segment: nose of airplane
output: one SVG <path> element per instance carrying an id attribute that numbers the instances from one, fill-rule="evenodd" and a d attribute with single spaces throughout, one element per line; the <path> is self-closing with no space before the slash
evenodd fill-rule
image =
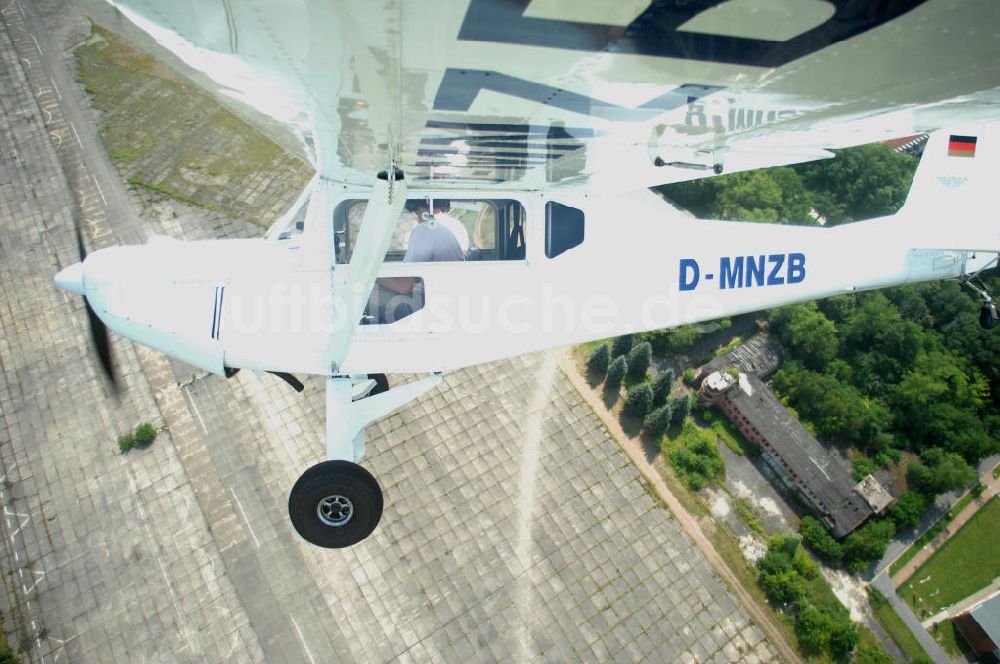
<path id="1" fill-rule="evenodd" d="M 54 278 L 56 285 L 65 290 L 83 295 L 85 292 L 83 279 L 84 277 L 83 262 L 76 262 L 60 271 Z"/>

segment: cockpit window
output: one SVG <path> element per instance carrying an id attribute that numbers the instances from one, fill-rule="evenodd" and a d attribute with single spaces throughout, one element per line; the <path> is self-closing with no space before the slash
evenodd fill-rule
<path id="1" fill-rule="evenodd" d="M 408 200 L 398 222 L 385 257 L 386 261 L 418 262 L 520 260 L 525 259 L 525 214 L 520 202 L 506 199 L 488 200 L 429 198 Z M 348 200 L 340 204 L 334 212 L 337 262 L 350 262 L 362 224 L 367 204 L 365 200 Z"/>
<path id="2" fill-rule="evenodd" d="M 584 214 L 582 210 L 554 202 L 547 202 L 546 207 L 545 234 L 545 253 L 548 258 L 553 258 L 581 244 L 584 239 Z"/>

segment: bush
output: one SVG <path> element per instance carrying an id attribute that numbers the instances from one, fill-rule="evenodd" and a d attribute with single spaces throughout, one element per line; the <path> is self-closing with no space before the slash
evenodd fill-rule
<path id="1" fill-rule="evenodd" d="M 850 654 L 858 644 L 860 640 L 860 635 L 856 626 L 848 619 L 843 619 L 834 623 L 830 632 L 829 645 L 829 649 L 836 659 L 841 660 L 847 660 Z"/>
<path id="2" fill-rule="evenodd" d="M 973 483 L 977 477 L 977 473 L 959 454 L 952 452 L 946 452 L 939 448 L 928 448 L 921 452 L 919 461 L 915 460 L 911 462 L 907 469 L 907 476 L 908 484 L 913 488 L 931 498 L 951 490 L 965 487 Z"/>
<path id="3" fill-rule="evenodd" d="M 130 432 L 119 437 L 117 442 L 120 451 L 124 453 L 128 451 L 136 445 L 136 439 L 133 433 Z"/>
<path id="4" fill-rule="evenodd" d="M 658 439 L 665 434 L 671 423 L 671 411 L 669 405 L 665 405 L 650 412 L 644 419 L 643 426 L 646 432 L 651 436 Z"/>
<path id="5" fill-rule="evenodd" d="M 626 372 L 626 361 L 624 356 L 619 355 L 611 363 L 608 369 L 606 381 L 606 389 L 611 390 L 617 390 L 620 386 Z"/>
<path id="6" fill-rule="evenodd" d="M 795 622 L 795 633 L 804 651 L 808 654 L 817 654 L 825 650 L 830 639 L 831 626 L 828 617 L 813 606 L 809 605 L 801 610 Z"/>
<path id="7" fill-rule="evenodd" d="M 607 374 L 610 362 L 610 352 L 608 344 L 605 343 L 599 346 L 590 356 L 588 360 L 588 370 L 593 374 L 599 376 L 603 376 Z"/>
<path id="8" fill-rule="evenodd" d="M 843 547 L 845 562 L 852 571 L 860 572 L 864 570 L 870 562 L 879 560 L 884 555 L 886 547 L 895 535 L 895 526 L 892 520 L 888 519 L 871 520 L 853 532 L 845 539 Z"/>
<path id="9" fill-rule="evenodd" d="M 721 476 L 724 470 L 724 463 L 718 448 L 714 432 L 699 429 L 687 421 L 682 431 L 668 451 L 668 460 L 684 484 L 692 490 L 699 490 L 710 481 Z"/>
<path id="10" fill-rule="evenodd" d="M 646 383 L 640 383 L 630 388 L 623 406 L 623 411 L 628 415 L 635 417 L 644 417 L 652 411 L 653 395 L 651 387 Z"/>
<path id="11" fill-rule="evenodd" d="M 694 387 L 696 374 L 694 368 L 688 367 L 683 373 L 682 378 L 684 383 L 690 387 Z"/>
<path id="12" fill-rule="evenodd" d="M 668 368 L 661 371 L 652 383 L 653 395 L 653 402 L 655 407 L 664 406 L 672 388 L 675 378 L 674 372 Z"/>
<path id="13" fill-rule="evenodd" d="M 628 354 L 633 345 L 633 339 L 632 335 L 624 335 L 614 339 L 611 349 L 611 354 L 613 357 L 624 356 Z"/>
<path id="14" fill-rule="evenodd" d="M 627 356 L 628 372 L 629 376 L 636 379 L 644 377 L 650 364 L 652 356 L 652 350 L 649 342 L 642 342 L 632 347 Z"/>
<path id="15" fill-rule="evenodd" d="M 919 523 L 926 508 L 926 500 L 922 494 L 912 490 L 908 490 L 901 495 L 896 503 L 890 511 L 889 515 L 896 525 L 898 531 L 915 526 Z"/>
<path id="16" fill-rule="evenodd" d="M 852 469 L 852 477 L 854 481 L 859 482 L 872 473 L 877 469 L 877 464 L 873 459 L 864 456 L 860 456 L 853 460 Z"/>
<path id="17" fill-rule="evenodd" d="M 157 432 L 154 426 L 148 422 L 139 425 L 135 430 L 134 435 L 135 444 L 137 445 L 144 446 L 150 444 L 155 439 Z"/>
<path id="18" fill-rule="evenodd" d="M 824 559 L 832 562 L 840 560 L 843 556 L 843 548 L 829 533 L 817 519 L 807 515 L 801 519 L 799 531 L 803 542 L 809 549 Z"/>
<path id="19" fill-rule="evenodd" d="M 685 393 L 670 400 L 669 402 L 671 409 L 671 422 L 674 424 L 679 424 L 683 422 L 690 412 L 691 405 L 689 396 Z"/>
<path id="20" fill-rule="evenodd" d="M 787 571 L 761 575 L 760 584 L 769 600 L 778 605 L 794 604 L 802 601 L 807 595 L 805 580 L 794 570 L 785 570 Z"/>

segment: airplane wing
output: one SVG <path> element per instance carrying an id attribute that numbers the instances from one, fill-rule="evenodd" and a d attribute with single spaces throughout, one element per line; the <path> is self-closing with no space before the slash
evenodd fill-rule
<path id="1" fill-rule="evenodd" d="M 341 182 L 370 184 L 375 173 L 396 162 L 409 182 L 480 188 L 546 189 L 585 186 L 592 190 L 632 189 L 711 175 L 825 158 L 837 148 L 973 121 L 1000 120 L 1000 26 L 993 0 L 866 0 L 621 0 L 438 0 L 434 2 L 323 0 L 106 0 L 80 0 L 101 21 L 161 55 L 242 115 L 314 164 L 321 175 Z"/>

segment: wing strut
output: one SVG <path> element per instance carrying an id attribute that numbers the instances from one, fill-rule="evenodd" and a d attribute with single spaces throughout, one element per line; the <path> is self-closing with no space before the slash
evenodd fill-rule
<path id="1" fill-rule="evenodd" d="M 378 179 L 373 187 L 350 263 L 334 266 L 332 281 L 334 326 L 328 341 L 325 359 L 332 376 L 339 373 L 366 305 L 374 283 L 383 262 L 406 198 L 406 187 L 399 171 L 390 166 L 385 180 Z M 325 225 L 332 228 L 332 223 L 327 218 Z"/>

